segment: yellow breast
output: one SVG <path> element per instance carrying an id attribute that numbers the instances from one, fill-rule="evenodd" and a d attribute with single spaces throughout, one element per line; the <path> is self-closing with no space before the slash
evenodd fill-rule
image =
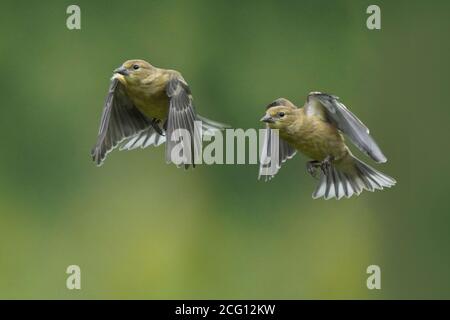
<path id="1" fill-rule="evenodd" d="M 338 159 L 345 155 L 347 151 L 342 135 L 334 126 L 327 122 L 326 122 L 319 118 L 313 117 L 308 117 L 296 124 L 295 130 L 295 134 L 290 134 L 287 140 L 298 150 L 310 158 L 315 160 L 322 161 L 328 156 L 332 156 L 336 159 Z M 279 134 L 283 137 L 283 133 Z"/>
<path id="2" fill-rule="evenodd" d="M 163 120 L 167 118 L 169 107 L 169 99 L 166 92 L 167 77 L 160 75 L 162 76 L 153 77 L 144 82 L 138 83 L 127 83 L 126 87 L 127 93 L 137 108 L 148 117 Z"/>
<path id="3" fill-rule="evenodd" d="M 143 94 L 134 95 L 132 99 L 136 107 L 149 118 L 154 118 L 164 120 L 167 118 L 169 107 L 169 101 L 165 91 L 162 91 L 157 93 L 151 94 L 141 93 Z"/>

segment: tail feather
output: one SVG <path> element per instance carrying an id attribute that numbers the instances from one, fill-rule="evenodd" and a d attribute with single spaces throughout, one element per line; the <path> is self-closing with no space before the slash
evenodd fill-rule
<path id="1" fill-rule="evenodd" d="M 156 132 L 152 126 L 151 126 L 132 137 L 122 143 L 120 150 L 132 150 L 140 147 L 143 149 L 148 147 L 152 145 L 154 146 L 158 146 L 165 142 L 166 137 L 161 135 L 157 132 Z"/>
<path id="2" fill-rule="evenodd" d="M 378 171 L 349 154 L 350 155 L 339 162 L 331 164 L 326 172 L 321 174 L 320 180 L 318 185 L 312 196 L 315 199 L 323 197 L 328 200 L 333 198 L 340 199 L 343 197 L 349 198 L 354 195 L 358 195 L 364 190 L 373 191 L 391 187 L 397 184 L 395 180 L 387 175 Z"/>
<path id="3" fill-rule="evenodd" d="M 340 180 L 343 192 L 343 196 L 349 197 L 350 196 L 349 192 L 348 181 L 344 173 L 339 171 L 337 171 L 339 176 L 339 180 Z"/>
<path id="4" fill-rule="evenodd" d="M 151 126 L 141 131 L 135 135 L 129 138 L 122 143 L 119 150 L 131 150 L 135 149 L 140 148 L 144 149 L 150 146 L 158 146 L 166 142 L 165 130 L 165 126 L 158 125 L 163 135 L 161 135 Z M 219 123 L 197 115 L 197 120 L 202 121 L 202 128 L 203 134 L 208 135 L 214 135 L 214 132 L 222 130 L 230 126 Z"/>

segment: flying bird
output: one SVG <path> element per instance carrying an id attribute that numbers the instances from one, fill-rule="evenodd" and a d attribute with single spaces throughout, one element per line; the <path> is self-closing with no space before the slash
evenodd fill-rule
<path id="1" fill-rule="evenodd" d="M 264 117 L 260 120 L 266 123 L 266 130 L 260 168 L 260 177 L 265 174 L 266 180 L 270 180 L 278 171 L 283 163 L 294 156 L 298 150 L 310 159 L 306 166 L 308 172 L 314 177 L 321 180 L 312 195 L 314 199 L 323 197 L 326 199 L 348 197 L 360 194 L 364 189 L 372 191 L 394 186 L 396 181 L 387 175 L 376 170 L 355 157 L 346 145 L 344 135 L 360 150 L 378 163 L 385 163 L 387 159 L 373 138 L 369 135 L 369 130 L 336 96 L 318 92 L 310 92 L 304 105 L 300 109 L 287 99 L 279 98 L 268 105 Z M 267 164 L 272 160 L 276 160 L 277 164 L 272 172 L 267 172 Z M 274 134 L 272 129 L 278 129 L 278 135 Z"/>
<path id="2" fill-rule="evenodd" d="M 199 148 L 194 147 L 194 143 L 201 143 L 201 134 L 213 134 L 214 130 L 223 130 L 226 126 L 200 116 L 196 113 L 190 88 L 182 76 L 178 71 L 158 68 L 143 60 L 128 60 L 115 70 L 111 82 L 104 106 L 97 141 L 91 153 L 94 162 L 100 166 L 104 161 L 108 153 L 120 145 L 120 150 L 131 150 L 139 147 L 158 146 L 166 141 L 166 149 L 165 156 L 168 163 L 172 162 L 172 152 L 177 143 L 184 138 L 180 129 L 184 129 L 189 133 L 190 141 L 187 142 L 189 155 L 183 158 L 178 165 L 184 165 L 186 169 L 192 163 Z M 194 121 L 201 121 L 201 126 L 195 126 Z"/>

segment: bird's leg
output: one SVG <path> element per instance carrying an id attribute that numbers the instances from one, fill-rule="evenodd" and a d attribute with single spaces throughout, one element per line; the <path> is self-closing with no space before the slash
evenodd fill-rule
<path id="1" fill-rule="evenodd" d="M 331 166 L 331 162 L 333 161 L 333 157 L 329 155 L 320 163 L 320 165 L 321 169 L 324 175 L 327 175 Z"/>
<path id="2" fill-rule="evenodd" d="M 321 166 L 321 162 L 316 160 L 312 160 L 314 161 L 309 161 L 306 163 L 306 167 L 307 171 L 313 178 L 317 179 L 319 178 L 317 173 L 318 173 L 317 169 Z"/>
<path id="3" fill-rule="evenodd" d="M 159 123 L 160 120 L 155 118 L 154 117 L 151 121 L 151 125 L 153 128 L 159 135 L 164 136 L 164 133 L 162 129 L 160 128 Z"/>

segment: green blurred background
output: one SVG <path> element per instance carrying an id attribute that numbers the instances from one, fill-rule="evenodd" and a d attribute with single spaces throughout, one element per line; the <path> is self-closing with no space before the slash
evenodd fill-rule
<path id="1" fill-rule="evenodd" d="M 364 298 L 450 298 L 450 250 L 448 190 L 449 53 L 450 5 L 448 1 L 165 1 L 76 1 L 82 12 L 82 30 L 70 31 L 66 27 L 68 1 L 2 1 L 0 16 L 1 105 L 0 127 L 2 138 L 0 158 L 0 298 L 95 298 L 159 299 L 176 298 Z M 101 169 L 92 163 L 88 153 L 95 142 L 102 108 L 112 70 L 130 58 L 144 58 L 155 65 L 180 70 L 192 88 L 199 114 L 243 128 L 258 127 L 265 105 L 281 95 L 301 105 L 308 92 L 318 90 L 337 94 L 369 127 L 390 161 L 385 165 L 373 165 L 399 180 L 395 188 L 340 201 L 311 200 L 311 195 L 316 183 L 305 171 L 305 158 L 297 156 L 286 164 L 271 183 L 257 181 L 257 165 L 203 166 L 187 171 L 165 164 L 163 147 L 129 152 L 112 152 Z M 68 291 L 65 286 L 67 265 L 78 264 L 82 271 L 82 291 Z M 382 8 L 382 30 L 373 32 L 366 28 L 367 6 L 376 3 Z M 366 289 L 366 267 L 374 263 L 382 267 L 382 290 Z"/>

